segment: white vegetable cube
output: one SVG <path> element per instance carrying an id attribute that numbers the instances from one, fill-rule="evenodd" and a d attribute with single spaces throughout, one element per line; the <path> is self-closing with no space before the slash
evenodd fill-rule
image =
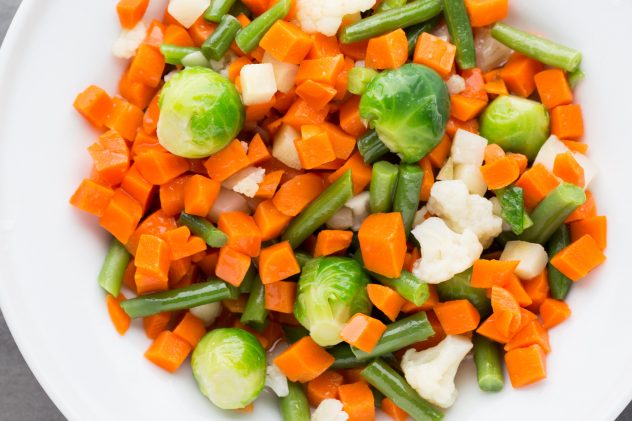
<path id="1" fill-rule="evenodd" d="M 241 70 L 240 75 L 243 101 L 244 105 L 253 105 L 267 103 L 277 91 L 276 81 L 273 66 L 269 63 L 253 64 L 244 66 Z"/>
<path id="2" fill-rule="evenodd" d="M 292 127 L 288 125 L 283 125 L 276 134 L 273 141 L 272 155 L 286 165 L 295 169 L 301 169 L 302 167 L 294 142 L 296 139 L 301 137 L 300 133 Z"/>
<path id="3" fill-rule="evenodd" d="M 336 35 L 345 15 L 357 15 L 358 20 L 361 18 L 360 13 L 369 9 L 375 5 L 376 0 L 297 0 L 296 5 L 296 16 L 299 24 L 304 31 L 308 33 L 313 33 L 318 32 L 328 36 L 332 36 Z"/>
<path id="4" fill-rule="evenodd" d="M 573 155 L 575 159 L 578 163 L 584 170 L 585 188 L 588 188 L 590 184 L 597 174 L 598 170 L 594 163 L 587 156 L 577 152 L 574 152 Z"/>
<path id="5" fill-rule="evenodd" d="M 450 95 L 459 94 L 465 90 L 466 86 L 464 78 L 456 74 L 450 77 L 446 82 L 447 87 Z"/>
<path id="6" fill-rule="evenodd" d="M 342 402 L 336 399 L 324 399 L 319 405 L 314 412 L 311 418 L 311 421 L 345 421 L 349 418 L 347 413 L 343 410 L 343 406 Z"/>
<path id="7" fill-rule="evenodd" d="M 437 175 L 437 180 L 442 181 L 453 180 L 454 178 L 454 163 L 451 157 L 447 159 L 447 160 Z"/>
<path id="8" fill-rule="evenodd" d="M 453 176 L 455 180 L 460 180 L 464 182 L 471 194 L 475 194 L 480 196 L 484 196 L 487 190 L 487 186 L 484 178 L 480 170 L 480 166 L 469 164 L 460 164 L 454 166 L 454 172 Z"/>
<path id="9" fill-rule="evenodd" d="M 187 29 L 193 25 L 197 19 L 201 17 L 203 13 L 207 10 L 210 5 L 210 0 L 170 0 L 168 7 L 169 14 L 183 26 Z"/>
<path id="10" fill-rule="evenodd" d="M 480 136 L 462 129 L 458 129 L 454 137 L 451 149 L 452 158 L 455 164 L 468 164 L 480 167 L 483 162 L 485 149 L 488 143 L 486 139 Z"/>
<path id="11" fill-rule="evenodd" d="M 138 48 L 144 40 L 146 36 L 146 26 L 141 20 L 135 27 L 130 30 L 123 30 L 112 46 L 112 51 L 113 55 L 119 58 L 128 59 L 132 58 Z"/>
<path id="12" fill-rule="evenodd" d="M 220 302 L 213 302 L 215 303 L 210 303 L 191 308 L 190 311 L 192 314 L 203 322 L 206 327 L 212 325 L 217 318 L 222 312 L 223 308 Z"/>
<path id="13" fill-rule="evenodd" d="M 266 369 L 266 376 L 265 385 L 271 388 L 278 397 L 284 397 L 288 395 L 289 391 L 288 382 L 286 377 L 281 371 L 275 363 L 270 363 Z"/>
<path id="14" fill-rule="evenodd" d="M 298 72 L 299 67 L 298 65 L 282 62 L 276 59 L 270 54 L 266 52 L 263 57 L 263 63 L 267 63 L 272 64 L 277 88 L 281 93 L 288 93 L 294 87 L 296 75 Z"/>
<path id="15" fill-rule="evenodd" d="M 230 189 L 252 199 L 258 191 L 260 183 L 262 182 L 265 175 L 265 169 L 257 167 L 247 167 L 230 177 L 222 183 L 223 187 Z"/>
<path id="16" fill-rule="evenodd" d="M 548 256 L 543 246 L 539 244 L 520 241 L 509 241 L 506 245 L 501 255 L 500 260 L 505 261 L 520 261 L 514 273 L 521 279 L 529 280 L 534 278 L 540 274 L 545 268 L 548 262 Z"/>
<path id="17" fill-rule="evenodd" d="M 370 212 L 370 194 L 367 190 L 350 199 L 344 206 L 352 210 L 354 220 L 352 228 L 353 231 L 359 231 L 360 227 L 362 223 L 368 216 Z"/>
<path id="18" fill-rule="evenodd" d="M 326 225 L 329 229 L 340 230 L 344 230 L 348 229 L 352 227 L 354 223 L 354 216 L 351 208 L 343 207 L 335 213 L 326 223 Z"/>

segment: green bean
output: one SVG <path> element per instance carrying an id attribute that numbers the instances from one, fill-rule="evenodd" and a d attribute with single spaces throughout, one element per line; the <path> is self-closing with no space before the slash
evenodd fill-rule
<path id="1" fill-rule="evenodd" d="M 286 341 L 290 344 L 292 344 L 296 342 L 302 338 L 309 335 L 309 331 L 302 326 L 297 326 L 283 325 L 282 327 Z"/>
<path id="2" fill-rule="evenodd" d="M 244 278 L 239 286 L 239 293 L 250 293 L 255 282 L 255 280 L 258 276 L 257 270 L 253 264 L 251 264 L 248 269 L 246 274 L 245 274 Z"/>
<path id="3" fill-rule="evenodd" d="M 240 321 L 244 324 L 252 324 L 259 327 L 264 326 L 268 313 L 265 307 L 265 290 L 258 275 L 254 281 Z"/>
<path id="4" fill-rule="evenodd" d="M 404 226 L 407 237 L 412 228 L 414 218 L 419 206 L 421 185 L 423 184 L 424 172 L 419 165 L 413 164 L 401 164 L 399 173 L 396 190 L 393 203 L 393 211 L 401 213 L 404 222 Z"/>
<path id="5" fill-rule="evenodd" d="M 525 32 L 502 23 L 498 22 L 492 26 L 491 31 L 492 37 L 512 49 L 516 51 L 550 66 L 561 68 L 569 72 L 573 72 L 577 70 L 582 60 L 582 54 L 578 51 L 546 39 L 542 37 Z"/>
<path id="6" fill-rule="evenodd" d="M 524 196 L 522 188 L 513 186 L 498 190 L 497 189 L 496 194 L 498 198 L 502 209 L 501 214 L 502 219 L 510 225 L 513 232 L 517 235 L 522 234 L 525 228 L 524 224 L 525 220 Z"/>
<path id="7" fill-rule="evenodd" d="M 382 360 L 378 359 L 367 366 L 361 373 L 366 381 L 386 396 L 407 413 L 416 421 L 433 421 L 443 419 L 443 414 L 431 405 L 418 394 L 407 382 L 402 376 Z"/>
<path id="8" fill-rule="evenodd" d="M 205 304 L 216 302 L 228 299 L 236 299 L 239 295 L 239 290 L 223 281 L 218 279 L 214 279 L 207 282 L 195 284 L 187 287 L 175 289 L 168 291 L 150 294 L 141 296 L 121 302 L 121 306 L 128 315 L 133 318 L 144 317 L 159 313 L 187 309 Z"/>
<path id="9" fill-rule="evenodd" d="M 245 6 L 242 1 L 238 0 L 236 0 L 234 4 L 231 8 L 229 12 L 229 14 L 233 15 L 233 16 L 237 17 L 242 14 L 249 18 L 250 20 L 252 17 L 252 13 L 249 8 Z"/>
<path id="10" fill-rule="evenodd" d="M 109 247 L 103 264 L 98 277 L 98 284 L 107 292 L 115 297 L 119 295 L 125 272 L 131 256 L 123 244 L 120 243 L 116 238 L 112 238 L 111 242 Z"/>
<path id="11" fill-rule="evenodd" d="M 413 55 L 419 37 L 422 33 L 426 32 L 430 32 L 436 27 L 440 20 L 441 16 L 439 14 L 433 18 L 427 21 L 410 27 L 406 29 L 406 33 L 408 42 L 408 54 L 409 56 Z"/>
<path id="12" fill-rule="evenodd" d="M 302 251 L 295 251 L 295 257 L 301 269 L 308 261 L 312 259 L 312 257 L 309 253 Z"/>
<path id="13" fill-rule="evenodd" d="M 564 275 L 549 263 L 548 266 L 548 280 L 551 297 L 555 299 L 561 300 L 565 299 L 573 283 L 573 281 Z M 570 229 L 566 224 L 562 224 L 548 241 L 547 246 L 549 261 L 560 251 L 571 244 Z"/>
<path id="14" fill-rule="evenodd" d="M 340 36 L 340 42 L 347 44 L 375 37 L 392 31 L 401 28 L 405 28 L 428 20 L 436 16 L 441 12 L 442 6 L 440 0 L 419 0 L 401 7 L 372 15 L 344 28 Z"/>
<path id="15" fill-rule="evenodd" d="M 212 22 L 219 23 L 222 18 L 229 13 L 235 2 L 235 0 L 211 0 L 211 3 L 209 7 L 205 12 L 203 16 L 207 20 Z"/>
<path id="16" fill-rule="evenodd" d="M 282 237 L 283 241 L 289 241 L 293 248 L 297 247 L 340 209 L 342 208 L 347 201 L 353 197 L 353 186 L 350 169 L 337 180 L 332 184 L 315 200 L 301 213 L 292 221 Z"/>
<path id="17" fill-rule="evenodd" d="M 428 284 L 418 278 L 411 273 L 405 270 L 403 270 L 398 278 L 388 278 L 370 271 L 370 275 L 381 283 L 394 289 L 405 298 L 417 306 L 423 305 L 429 297 L 429 288 Z"/>
<path id="18" fill-rule="evenodd" d="M 218 61 L 223 57 L 229 49 L 231 44 L 234 40 L 237 33 L 241 28 L 240 22 L 233 15 L 226 14 L 221 19 L 220 23 L 212 34 L 206 39 L 201 48 L 203 53 L 207 59 Z"/>
<path id="19" fill-rule="evenodd" d="M 284 18 L 289 13 L 291 5 L 291 0 L 280 0 L 265 12 L 256 18 L 245 27 L 239 31 L 235 39 L 237 45 L 243 52 L 248 53 L 256 49 L 263 37 L 273 25 L 277 21 Z"/>
<path id="20" fill-rule="evenodd" d="M 334 370 L 342 369 L 357 368 L 366 365 L 367 361 L 358 359 L 358 357 L 354 354 L 349 345 L 345 343 L 341 343 L 331 348 L 327 349 L 327 352 L 335 358 L 335 362 L 333 364 L 330 368 Z"/>
<path id="21" fill-rule="evenodd" d="M 407 2 L 407 0 L 384 0 L 379 3 L 379 4 L 377 8 L 376 13 L 379 13 L 398 8 L 404 6 Z"/>
<path id="22" fill-rule="evenodd" d="M 393 202 L 393 198 L 396 188 L 399 170 L 398 166 L 385 161 L 380 161 L 373 165 L 371 182 L 370 187 L 370 209 L 371 213 L 379 213 L 390 212 Z"/>
<path id="23" fill-rule="evenodd" d="M 585 75 L 581 68 L 578 67 L 575 71 L 568 73 L 567 77 L 569 85 L 571 89 L 575 89 L 580 82 L 585 78 Z"/>
<path id="24" fill-rule="evenodd" d="M 473 347 L 474 359 L 477 371 L 477 377 L 479 388 L 484 391 L 489 392 L 496 392 L 502 390 L 504 383 L 504 377 L 501 360 L 502 355 L 498 343 L 495 342 L 485 337 L 475 333 L 473 336 Z"/>
<path id="25" fill-rule="evenodd" d="M 372 164 L 389 152 L 388 148 L 381 140 L 375 131 L 371 130 L 362 135 L 357 141 L 358 149 L 366 164 Z"/>
<path id="26" fill-rule="evenodd" d="M 530 215 L 533 222 L 533 226 L 526 230 L 522 235 L 518 236 L 519 240 L 524 241 L 545 244 L 557 229 L 561 226 L 571 213 L 586 201 L 586 196 L 583 189 L 575 185 L 564 182 L 548 194 L 540 203 Z"/>
<path id="27" fill-rule="evenodd" d="M 187 226 L 193 234 L 202 238 L 210 247 L 217 248 L 224 246 L 227 242 L 228 238 L 224 233 L 212 225 L 209 221 L 204 218 L 199 217 L 187 214 L 182 212 L 178 220 L 178 226 Z"/>
<path id="28" fill-rule="evenodd" d="M 160 50 L 163 55 L 165 59 L 166 63 L 173 65 L 182 65 L 182 59 L 191 54 L 197 52 L 202 51 L 198 48 L 192 47 L 184 47 L 175 45 L 167 44 L 163 44 L 160 46 Z"/>
<path id="29" fill-rule="evenodd" d="M 278 398 L 283 421 L 310 421 L 310 407 L 304 390 L 302 384 L 288 381 L 289 394 L 287 396 Z"/>
<path id="30" fill-rule="evenodd" d="M 442 302 L 452 300 L 465 299 L 471 302 L 478 310 L 481 318 L 487 317 L 491 312 L 491 302 L 486 294 L 486 290 L 481 288 L 476 288 L 471 286 L 471 278 L 472 270 L 470 269 L 456 275 L 451 279 L 436 285 L 437 290 L 439 297 Z"/>
<path id="31" fill-rule="evenodd" d="M 476 55 L 472 29 L 465 5 L 464 0 L 443 0 L 443 12 L 452 42 L 456 47 L 456 61 L 461 69 L 468 69 L 476 67 Z"/>
<path id="32" fill-rule="evenodd" d="M 368 85 L 378 73 L 374 70 L 369 68 L 363 67 L 354 67 L 348 71 L 348 85 L 347 90 L 351 93 L 357 95 L 362 95 L 365 91 Z"/>
<path id="33" fill-rule="evenodd" d="M 354 347 L 351 348 L 356 357 L 364 360 L 379 357 L 383 355 L 397 351 L 405 347 L 424 340 L 434 335 L 435 333 L 427 317 L 425 312 L 421 311 L 405 318 L 397 321 L 388 325 L 384 333 L 376 345 L 370 353 L 366 352 Z"/>

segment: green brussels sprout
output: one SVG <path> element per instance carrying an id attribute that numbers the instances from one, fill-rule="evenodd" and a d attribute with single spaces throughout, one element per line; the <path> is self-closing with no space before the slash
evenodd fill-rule
<path id="1" fill-rule="evenodd" d="M 361 98 L 360 107 L 360 116 L 368 121 L 391 152 L 399 154 L 403 162 L 417 162 L 439 144 L 444 134 L 450 111 L 450 99 L 446 84 L 435 71 L 425 66 L 416 64 L 407 64 L 395 70 L 382 72 L 370 82 Z"/>
<path id="2" fill-rule="evenodd" d="M 369 313 L 372 307 L 366 290 L 369 280 L 359 263 L 354 259 L 343 257 L 321 257 L 308 261 L 304 266 L 298 284 L 298 290 L 294 312 L 297 319 L 310 333 L 315 342 L 322 346 L 332 346 L 341 342 L 340 333 L 344 325 L 355 313 Z"/>
<path id="3" fill-rule="evenodd" d="M 161 145 L 173 154 L 187 158 L 199 158 L 206 157 L 224 148 L 241 131 L 245 117 L 244 108 L 236 88 L 228 79 L 209 69 L 201 67 L 189 67 L 174 75 L 164 86 L 159 100 L 160 114 L 157 130 L 158 138 Z"/>
<path id="4" fill-rule="evenodd" d="M 256 399 L 264 387 L 266 375 L 266 358 L 265 351 L 255 336 L 248 332 L 237 328 L 220 328 L 207 333 L 198 344 L 193 352 L 191 362 L 193 373 L 200 390 L 213 404 L 223 409 L 237 409 L 245 407 Z"/>
<path id="5" fill-rule="evenodd" d="M 496 143 L 506 151 L 525 154 L 530 160 L 534 160 L 538 152 L 549 135 L 549 116 L 544 106 L 538 102 L 514 96 L 499 96 L 486 108 L 480 120 L 480 134 L 491 143 Z"/>

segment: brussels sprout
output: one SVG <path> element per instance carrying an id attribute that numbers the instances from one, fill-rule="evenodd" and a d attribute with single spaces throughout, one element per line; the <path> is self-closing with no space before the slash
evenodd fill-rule
<path id="1" fill-rule="evenodd" d="M 244 109 L 235 86 L 226 78 L 209 69 L 200 67 L 189 67 L 174 75 L 164 86 L 159 100 L 160 114 L 157 131 L 160 144 L 173 154 L 187 158 L 200 158 L 208 156 L 224 148 L 241 130 L 245 117 Z"/>
<path id="2" fill-rule="evenodd" d="M 544 106 L 537 102 L 514 96 L 499 96 L 485 110 L 480 120 L 480 134 L 491 143 L 496 143 L 507 151 L 525 154 L 531 160 L 535 159 L 537 153 L 549 135 L 549 116 Z"/>
<path id="3" fill-rule="evenodd" d="M 218 407 L 224 409 L 237 409 L 245 407 L 257 398 L 264 386 L 266 374 L 266 356 L 263 348 L 255 336 L 243 330 L 234 328 L 220 328 L 207 333 L 197 345 L 192 355 L 191 363 L 194 376 L 202 393 Z"/>
<path id="4" fill-rule="evenodd" d="M 416 64 L 407 64 L 398 69 L 383 72 L 371 81 L 361 99 L 360 106 L 360 113 L 377 132 L 380 138 L 391 152 L 398 154 L 404 162 L 417 162 L 439 144 L 444 134 L 450 111 L 450 100 L 446 84 L 435 71 L 425 66 Z"/>
<path id="5" fill-rule="evenodd" d="M 310 333 L 315 342 L 322 346 L 331 346 L 341 342 L 340 333 L 345 323 L 356 313 L 367 313 L 371 311 L 371 306 L 366 289 L 369 280 L 359 263 L 353 259 L 342 257 L 323 257 L 309 260 L 305 265 L 298 283 L 298 292 L 294 312 L 297 319 Z"/>

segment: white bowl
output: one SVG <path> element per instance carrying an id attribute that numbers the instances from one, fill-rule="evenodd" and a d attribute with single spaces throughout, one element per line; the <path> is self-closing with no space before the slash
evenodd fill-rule
<path id="1" fill-rule="evenodd" d="M 198 392 L 187 363 L 173 376 L 155 367 L 142 356 L 149 343 L 137 321 L 125 337 L 119 337 L 108 320 L 103 293 L 95 283 L 107 242 L 95 219 L 68 206 L 68 198 L 91 167 L 85 149 L 98 136 L 71 107 L 76 94 L 93 82 L 114 93 L 124 64 L 111 56 L 110 47 L 119 30 L 113 0 L 24 0 L 4 43 L 0 57 L 0 304 L 12 332 L 28 364 L 51 398 L 69 420 L 136 420 L 281 419 L 273 399 L 262 399 L 252 417 L 219 411 Z M 568 322 L 550 332 L 553 350 L 548 359 L 548 380 L 518 391 L 508 384 L 500 394 L 484 394 L 478 390 L 472 361 L 465 362 L 457 378 L 461 395 L 446 420 L 613 420 L 632 397 L 632 327 L 630 263 L 631 219 L 630 159 L 632 155 L 631 90 L 629 71 L 632 67 L 629 43 L 632 38 L 632 2 L 624 0 L 520 0 L 511 0 L 510 21 L 527 30 L 538 32 L 583 51 L 586 77 L 576 96 L 584 111 L 589 152 L 602 170 L 593 188 L 600 213 L 608 215 L 611 228 L 607 264 L 574 286 L 569 301 L 574 314 Z M 154 0 L 151 13 L 158 17 L 164 1 Z"/>

